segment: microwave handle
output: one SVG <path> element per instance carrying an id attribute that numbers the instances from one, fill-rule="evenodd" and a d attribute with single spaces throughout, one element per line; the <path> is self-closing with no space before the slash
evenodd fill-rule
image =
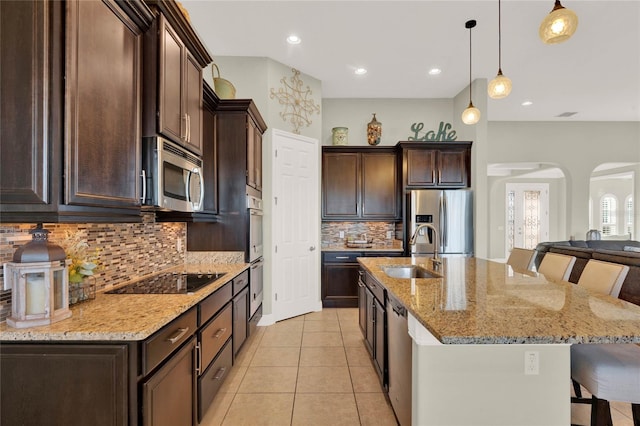
<path id="1" fill-rule="evenodd" d="M 146 176 L 146 172 L 143 168 L 141 171 L 142 187 L 141 205 L 142 204 L 144 204 L 146 199 L 147 182 Z"/>
<path id="2" fill-rule="evenodd" d="M 203 178 L 201 172 L 199 168 L 195 168 L 190 171 L 188 180 L 186 183 L 186 191 L 188 201 L 192 204 L 194 211 L 200 211 L 202 206 L 204 197 L 204 183 Z M 200 178 L 200 190 L 199 203 L 197 204 L 193 203 L 190 198 L 190 185 L 193 174 L 197 174 Z"/>

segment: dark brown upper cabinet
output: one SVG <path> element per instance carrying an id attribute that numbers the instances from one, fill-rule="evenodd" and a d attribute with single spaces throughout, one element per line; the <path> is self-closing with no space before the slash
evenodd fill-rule
<path id="1" fill-rule="evenodd" d="M 367 221 L 394 221 L 400 219 L 400 198 L 399 175 L 397 171 L 396 149 L 392 147 L 365 147 L 355 148 L 333 147 L 322 147 L 322 219 L 326 221 L 338 220 Z"/>
<path id="2" fill-rule="evenodd" d="M 471 142 L 453 142 L 439 143 L 417 142 L 398 142 L 402 154 L 400 158 L 402 164 L 403 184 L 407 189 L 426 188 L 459 188 L 470 187 L 471 183 L 470 173 L 471 159 Z"/>
<path id="3" fill-rule="evenodd" d="M 202 69 L 212 61 L 211 56 L 197 38 L 191 27 L 173 1 L 148 1 L 157 16 L 150 31 L 145 36 L 144 107 L 143 135 L 148 136 L 161 135 L 181 145 L 197 154 L 201 154 L 203 150 L 202 134 L 203 130 L 202 114 L 203 98 Z"/>
<path id="4" fill-rule="evenodd" d="M 153 17 L 147 6 L 138 0 L 122 3 L 105 0 L 94 2 L 77 1 L 59 2 L 28 1 L 0 2 L 2 25 L 0 63 L 2 70 L 0 77 L 3 100 L 2 108 L 0 209 L 3 222 L 140 222 L 140 153 L 141 119 L 142 35 L 149 27 Z"/>

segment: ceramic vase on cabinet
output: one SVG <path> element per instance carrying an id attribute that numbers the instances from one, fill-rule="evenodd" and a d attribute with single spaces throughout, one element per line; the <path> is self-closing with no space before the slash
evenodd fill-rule
<path id="1" fill-rule="evenodd" d="M 373 117 L 371 121 L 367 124 L 367 137 L 369 145 L 378 145 L 381 140 L 381 136 L 382 126 L 381 122 L 377 121 L 375 112 L 373 113 Z"/>
<path id="2" fill-rule="evenodd" d="M 333 145 L 348 145 L 348 128 L 346 127 L 334 127 L 332 130 L 332 141 Z"/>

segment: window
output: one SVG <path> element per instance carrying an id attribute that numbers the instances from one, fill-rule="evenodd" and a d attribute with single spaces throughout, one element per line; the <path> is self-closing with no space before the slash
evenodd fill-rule
<path id="1" fill-rule="evenodd" d="M 607 194 L 601 198 L 601 221 L 602 235 L 606 236 L 613 235 L 617 234 L 616 222 L 617 212 L 617 199 L 612 194 Z"/>
<path id="2" fill-rule="evenodd" d="M 634 210 L 633 205 L 633 198 L 630 194 L 625 201 L 625 217 L 626 229 L 626 233 L 633 235 Z"/>

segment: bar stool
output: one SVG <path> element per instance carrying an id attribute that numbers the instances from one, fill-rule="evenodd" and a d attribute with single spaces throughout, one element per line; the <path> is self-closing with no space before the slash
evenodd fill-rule
<path id="1" fill-rule="evenodd" d="M 543 258 L 538 270 L 547 280 L 553 282 L 568 281 L 572 268 L 576 261 L 576 257 L 555 253 L 547 252 Z"/>
<path id="2" fill-rule="evenodd" d="M 572 398 L 572 402 L 592 404 L 591 426 L 612 425 L 609 401 L 627 402 L 632 404 L 633 421 L 635 426 L 640 426 L 640 346 L 633 344 L 575 344 L 570 347 L 571 355 L 571 373 L 575 391 L 577 382 L 576 398 Z M 592 399 L 583 398 L 579 389 L 580 384 L 592 394 Z"/>
<path id="3" fill-rule="evenodd" d="M 511 266 L 514 271 L 528 271 L 532 270 L 534 264 L 535 250 L 520 248 L 515 248 L 515 246 L 512 250 L 506 263 Z"/>
<path id="4" fill-rule="evenodd" d="M 591 426 L 612 424 L 609 401 L 627 402 L 632 404 L 632 410 L 635 426 L 640 426 L 640 346 L 632 344 L 576 344 L 571 346 L 571 376 L 576 397 L 571 402 L 592 404 L 591 421 Z M 609 294 L 614 297 L 618 297 L 623 282 L 629 270 L 628 266 L 590 259 L 585 267 L 578 281 L 578 285 L 602 294 Z M 580 384 L 592 394 L 592 399 L 582 398 Z"/>

